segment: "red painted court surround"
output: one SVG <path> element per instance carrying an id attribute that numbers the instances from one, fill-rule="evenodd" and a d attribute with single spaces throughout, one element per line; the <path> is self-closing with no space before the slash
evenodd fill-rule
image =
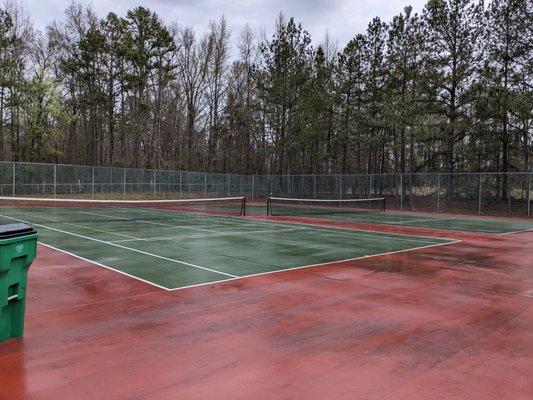
<path id="1" fill-rule="evenodd" d="M 41 246 L 37 262 L 31 267 L 25 338 L 0 345 L 0 399 L 380 399 L 533 399 L 533 232 L 505 236 L 455 233 L 462 243 L 366 259 L 239 280 L 221 284 L 167 292 Z"/>

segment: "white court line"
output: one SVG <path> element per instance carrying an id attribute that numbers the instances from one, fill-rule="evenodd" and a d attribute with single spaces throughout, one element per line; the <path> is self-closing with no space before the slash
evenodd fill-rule
<path id="1" fill-rule="evenodd" d="M 218 271 L 177 260 L 171 259 L 113 243 L 46 226 L 41 224 L 33 224 L 43 228 L 86 239 L 102 243 L 162 259 L 210 271 L 219 274 L 228 276 L 231 278 L 195 284 L 176 288 L 167 288 L 123 272 L 77 255 L 54 247 L 49 245 L 43 244 L 49 247 L 91 263 L 117 272 L 168 291 L 172 291 L 195 287 L 203 286 L 258 276 L 314 267 L 340 263 L 381 256 L 435 247 L 463 242 L 461 240 L 449 239 L 450 241 L 446 243 L 441 243 L 415 247 L 407 249 L 362 256 L 340 260 L 287 268 L 242 276 L 238 276 Z M 7 219 L 23 222 L 25 221 L 0 214 Z M 310 229 L 319 231 L 329 227 L 325 226 L 320 226 L 316 229 Z M 354 233 L 358 232 L 347 228 L 339 228 Z M 393 234 L 388 235 L 399 236 L 410 236 L 405 234 Z M 367 236 L 383 237 L 385 235 L 364 235 Z M 275 221 L 285 225 L 290 223 Z M 306 223 L 307 226 L 317 226 L 315 225 Z M 337 227 L 330 227 L 330 229 L 337 229 Z M 374 231 L 364 231 L 368 233 Z M 436 239 L 430 237 L 425 238 Z"/>
<path id="2" fill-rule="evenodd" d="M 262 220 L 250 219 L 249 221 L 265 222 L 269 223 L 278 223 L 282 225 L 300 226 L 303 225 L 313 227 L 306 230 L 321 232 L 329 232 L 329 230 L 340 230 L 343 232 L 334 232 L 337 233 L 348 234 L 351 236 L 357 236 L 370 237 L 382 239 L 386 237 L 394 240 L 421 243 L 419 242 L 434 243 L 435 240 L 443 240 L 454 241 L 458 239 L 442 237 L 436 237 L 417 235 L 413 235 L 391 232 L 379 232 L 356 228 L 355 229 L 338 226 L 332 226 L 315 224 L 307 222 L 296 223 L 292 222 Z M 420 240 L 421 239 L 431 239 L 431 242 Z"/>
<path id="3" fill-rule="evenodd" d="M 247 231 L 231 232 L 222 232 L 218 234 L 205 234 L 189 235 L 169 236 L 165 236 L 145 238 L 128 239 L 114 240 L 109 242 L 115 243 L 119 243 L 135 241 L 159 241 L 168 240 L 183 239 L 210 238 L 214 237 L 235 236 L 239 236 L 251 234 L 266 233 L 271 233 L 288 232 L 306 230 L 310 228 L 295 228 L 264 230 Z"/>
<path id="4" fill-rule="evenodd" d="M 384 222 L 385 224 L 389 224 L 391 225 L 396 224 L 400 225 L 420 223 L 432 223 L 433 221 L 437 221 L 452 220 L 460 222 L 473 221 L 477 221 L 473 219 L 464 218 L 450 217 L 448 218 L 439 218 L 420 220 L 415 220 L 392 222 Z M 487 228 L 471 230 L 472 229 L 466 229 L 459 227 L 445 227 L 447 226 L 440 227 L 436 227 L 428 225 L 427 226 L 423 226 L 424 228 L 444 230 L 452 230 L 465 231 L 477 233 L 497 233 L 499 230 L 491 229 L 487 229 Z"/>
<path id="5" fill-rule="evenodd" d="M 205 286 L 222 282 L 229 282 L 248 278 L 279 273 L 289 271 L 329 265 L 336 264 L 370 258 L 389 255 L 406 252 L 453 244 L 459 243 L 463 240 L 455 240 L 449 242 L 416 247 L 412 248 L 394 251 L 362 256 L 340 260 L 307 265 L 288 268 L 246 275 L 216 282 L 210 282 L 169 289 L 169 291 L 175 291 L 195 287 Z"/>
<path id="6" fill-rule="evenodd" d="M 158 223 L 153 221 L 149 221 L 133 218 L 129 218 L 119 217 L 114 215 L 94 213 L 89 212 L 85 211 L 80 211 L 76 212 L 60 212 L 67 214 L 83 214 L 115 219 L 118 221 L 136 222 L 143 223 L 147 223 L 164 226 L 173 227 L 177 227 L 185 229 L 204 231 L 209 232 L 217 233 L 220 231 L 215 231 L 210 229 L 204 228 L 201 226 L 194 226 L 186 225 L 172 224 Z M 95 220 L 88 222 L 100 223 L 107 221 L 101 221 Z M 116 210 L 133 210 L 131 209 L 117 208 Z M 19 213 L 20 215 L 24 215 L 23 213 Z M 150 211 L 155 211 L 151 210 L 147 209 Z"/>
<path id="7" fill-rule="evenodd" d="M 374 233 L 374 235 L 364 235 L 367 236 L 381 237 L 386 236 L 394 236 L 394 240 L 403 240 L 396 237 L 398 236 L 402 236 L 406 237 L 438 240 L 442 239 L 443 240 L 456 241 L 457 239 L 439 236 L 411 235 L 413 234 L 390 232 L 383 232 L 375 231 L 367 229 L 344 227 L 344 226 L 325 225 L 309 222 L 300 221 L 296 222 L 292 221 L 286 221 L 262 219 L 254 219 L 252 216 L 248 221 L 262 221 L 272 223 L 276 223 L 286 225 L 290 225 L 297 226 L 302 225 L 315 227 L 318 231 L 321 228 L 339 230 L 348 231 L 353 233 L 363 235 L 357 232 L 363 232 Z M 346 221 L 342 220 L 342 222 L 356 223 L 359 221 Z M 334 220 L 328 220 L 329 222 Z"/>
<path id="8" fill-rule="evenodd" d="M 177 227 L 185 229 L 202 231 L 206 232 L 215 233 L 221 233 L 221 232 L 213 230 L 200 228 L 196 227 L 176 225 L 170 224 L 161 223 L 139 219 L 134 219 L 133 221 L 136 222 L 149 224 L 161 226 L 173 227 Z M 112 215 L 87 212 L 79 212 L 82 214 L 111 218 L 124 221 L 132 221 L 131 219 Z M 154 210 L 145 209 L 152 212 Z"/>
<path id="9" fill-rule="evenodd" d="M 375 232 L 366 230 L 360 230 L 342 229 L 349 232 L 351 236 L 358 236 L 379 238 L 383 238 L 383 235 L 393 235 L 395 240 L 411 242 L 420 242 L 420 240 L 415 238 L 433 239 L 432 241 L 441 239 L 452 240 L 454 239 L 438 238 L 419 236 L 391 233 L 380 233 L 376 234 Z M 328 231 L 326 229 L 337 229 L 337 227 L 331 227 L 309 224 L 304 224 L 302 225 L 313 226 L 316 228 L 306 228 L 309 230 L 320 232 Z M 139 222 L 157 225 L 182 228 L 182 226 L 142 220 L 135 220 Z M 198 228 L 197 230 L 207 231 L 213 233 L 220 234 L 224 234 L 224 232 L 212 230 L 202 229 Z M 261 225 L 269 224 L 268 221 L 251 220 L 263 224 Z M 109 216 L 101 214 L 87 212 L 85 213 L 101 216 Z M 283 223 L 296 227 L 301 224 L 290 223 Z M 111 216 L 111 217 L 129 220 L 125 218 Z M 405 236 L 409 238 L 400 238 L 396 236 Z M 149 210 L 157 212 L 160 210 Z M 189 228 L 193 230 L 197 228 Z M 368 232 L 366 233 L 359 233 L 361 232 Z M 112 242 L 118 242 L 117 240 Z"/>
<path id="10" fill-rule="evenodd" d="M 447 217 L 449 218 L 444 218 L 424 219 L 415 219 L 404 221 L 403 220 L 399 221 L 388 221 L 382 222 L 380 221 L 379 223 L 393 224 L 397 224 L 418 223 L 424 223 L 438 221 L 452 220 L 456 220 L 458 218 L 451 217 Z"/>
<path id="11" fill-rule="evenodd" d="M 296 270 L 342 263 L 375 257 L 383 256 L 412 251 L 454 244 L 462 242 L 462 240 L 455 240 L 450 242 L 416 247 L 412 248 L 394 251 L 362 256 L 340 260 L 307 265 L 269 271 L 241 276 L 236 276 L 231 278 L 195 284 L 174 288 L 167 288 L 123 272 L 94 261 L 85 258 L 69 252 L 54 247 L 43 243 L 42 244 L 53 249 L 102 267 L 119 273 L 125 275 L 168 291 L 176 291 L 191 288 L 218 284 L 219 283 L 229 282 L 248 278 L 279 273 Z"/>
<path id="12" fill-rule="evenodd" d="M 533 232 L 533 228 L 529 228 L 529 229 L 520 230 L 508 232 L 501 233 L 498 235 L 507 235 L 519 233 L 529 232 Z"/>
<path id="13" fill-rule="evenodd" d="M 74 253 L 69 252 L 39 241 L 38 243 L 53 250 L 58 251 L 73 257 L 77 258 L 95 265 L 118 273 L 128 277 L 159 288 L 168 291 L 175 290 L 157 284 L 152 282 L 116 269 L 108 266 L 99 262 L 85 258 Z"/>
<path id="14" fill-rule="evenodd" d="M 417 227 L 420 224 L 424 223 L 428 224 L 434 221 L 454 220 L 459 222 L 472 221 L 476 221 L 476 219 L 470 218 L 447 217 L 445 218 L 436 218 L 422 219 L 402 221 L 381 221 L 377 222 L 376 220 L 368 219 L 340 220 L 343 221 L 349 221 L 366 223 L 370 223 L 382 225 L 403 225 Z M 485 228 L 481 229 L 466 229 L 459 227 L 449 227 L 445 226 L 441 227 L 428 225 L 424 226 L 420 226 L 421 228 L 442 230 L 447 231 L 473 232 L 474 233 L 498 233 L 499 231 L 495 229 L 489 229 Z M 406 225 L 408 224 L 413 224 L 411 225 Z M 412 225 L 414 224 L 419 224 L 417 225 Z"/>
<path id="15" fill-rule="evenodd" d="M 238 277 L 238 276 L 228 273 L 204 267 L 183 261 L 162 256 L 133 248 L 110 242 L 71 232 L 55 228 L 50 227 L 42 224 L 34 223 L 33 225 L 42 227 L 43 228 L 84 239 L 93 241 L 124 249 L 141 254 L 168 261 L 189 266 L 195 268 L 204 270 L 218 274 L 227 276 L 232 277 Z M 21 222 L 26 222 L 26 221 L 19 219 L 2 215 L 1 216 L 5 218 Z"/>
<path id="16" fill-rule="evenodd" d="M 113 235 L 119 236 L 126 237 L 130 239 L 140 239 L 134 236 L 106 230 L 85 225 L 78 224 L 71 222 L 63 221 L 43 216 L 38 215 L 33 213 L 15 213 L 12 215 L 19 215 L 24 216 L 26 215 L 42 219 L 48 220 L 48 222 L 52 222 L 57 223 L 79 227 L 86 229 Z"/>

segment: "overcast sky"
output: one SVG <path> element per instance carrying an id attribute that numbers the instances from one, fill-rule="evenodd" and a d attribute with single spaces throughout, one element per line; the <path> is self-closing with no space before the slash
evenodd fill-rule
<path id="1" fill-rule="evenodd" d="M 81 0 L 81 4 L 92 4 L 99 17 L 104 17 L 108 12 L 113 11 L 122 16 L 129 9 L 139 5 L 145 6 L 158 13 L 167 24 L 175 20 L 181 25 L 191 26 L 199 33 L 204 33 L 209 21 L 225 14 L 234 39 L 247 22 L 256 31 L 265 28 L 270 37 L 277 14 L 281 11 L 288 17 L 294 16 L 297 22 L 302 22 L 305 29 L 310 32 L 314 43 L 321 42 L 326 32 L 342 47 L 356 34 L 364 32 L 369 21 L 377 15 L 387 22 L 410 3 L 416 12 L 420 12 L 427 0 L 252 0 L 97 0 L 89 1 Z M 31 14 L 36 27 L 41 30 L 53 20 L 62 20 L 68 0 L 21 0 L 25 3 Z"/>

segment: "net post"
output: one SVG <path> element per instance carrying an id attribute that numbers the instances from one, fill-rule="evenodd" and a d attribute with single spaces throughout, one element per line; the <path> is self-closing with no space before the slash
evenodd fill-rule
<path id="1" fill-rule="evenodd" d="M 267 216 L 271 215 L 272 214 L 271 211 L 271 197 L 268 197 L 267 199 L 267 203 L 266 212 Z"/>
<path id="2" fill-rule="evenodd" d="M 12 164 L 12 196 L 15 197 L 16 195 L 16 165 L 14 161 Z"/>
<path id="3" fill-rule="evenodd" d="M 437 176 L 437 212 L 440 212 L 440 173 L 438 173 Z"/>
<path id="4" fill-rule="evenodd" d="M 57 164 L 54 164 L 54 168 L 53 169 L 54 173 L 53 182 L 53 195 L 55 199 L 56 197 L 56 193 L 57 175 Z"/>

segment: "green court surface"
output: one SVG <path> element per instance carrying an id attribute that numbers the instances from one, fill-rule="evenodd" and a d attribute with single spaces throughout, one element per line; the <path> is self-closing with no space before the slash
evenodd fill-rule
<path id="1" fill-rule="evenodd" d="M 471 217 L 459 215 L 453 216 L 448 214 L 438 215 L 424 215 L 402 214 L 388 211 L 386 212 L 355 212 L 333 213 L 329 214 L 325 213 L 308 213 L 304 210 L 296 209 L 292 212 L 285 207 L 280 215 L 285 215 L 300 216 L 367 223 L 410 226 L 436 229 L 465 231 L 500 234 L 507 233 L 533 230 L 533 219 L 529 218 L 524 220 L 483 217 Z M 266 207 L 253 205 L 253 207 L 248 207 L 251 213 L 262 214 L 266 214 Z"/>
<path id="2" fill-rule="evenodd" d="M 38 230 L 40 242 L 166 289 L 172 289 L 233 279 L 253 275 L 380 254 L 453 243 L 449 240 L 426 237 L 386 234 L 250 220 L 241 218 L 183 214 L 169 211 L 138 209 L 5 208 L 0 211 L 0 223 L 31 222 Z"/>

